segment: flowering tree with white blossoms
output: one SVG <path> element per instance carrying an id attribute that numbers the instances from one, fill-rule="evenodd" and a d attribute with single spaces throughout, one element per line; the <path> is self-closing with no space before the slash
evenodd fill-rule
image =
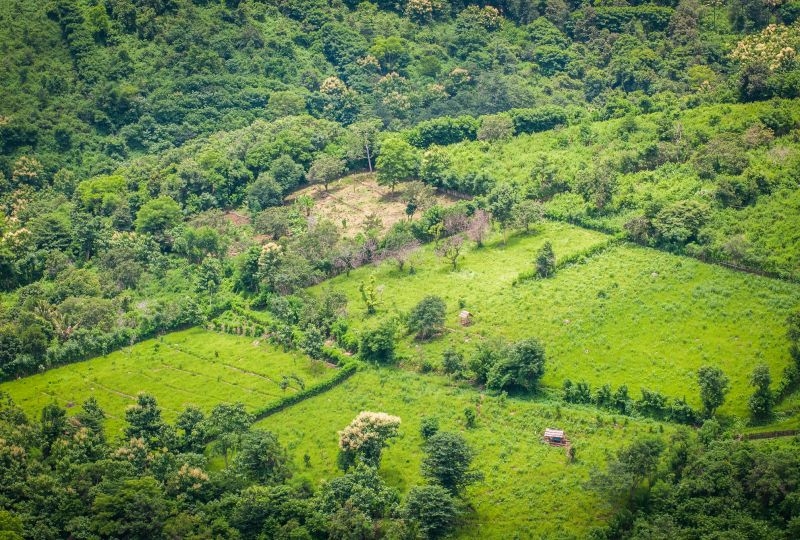
<path id="1" fill-rule="evenodd" d="M 339 432 L 339 466 L 345 471 L 358 460 L 373 467 L 379 467 L 382 449 L 388 445 L 388 440 L 397 435 L 401 421 L 399 417 L 380 412 L 362 411 L 345 429 Z"/>

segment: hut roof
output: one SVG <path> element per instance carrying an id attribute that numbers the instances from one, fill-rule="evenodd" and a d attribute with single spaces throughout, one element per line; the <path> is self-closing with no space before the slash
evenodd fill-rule
<path id="1" fill-rule="evenodd" d="M 551 428 L 547 428 L 545 431 L 544 436 L 546 438 L 564 438 L 565 436 L 564 431 Z"/>

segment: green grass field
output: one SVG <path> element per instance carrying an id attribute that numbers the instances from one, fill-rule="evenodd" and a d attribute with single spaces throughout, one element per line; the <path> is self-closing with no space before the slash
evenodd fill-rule
<path id="1" fill-rule="evenodd" d="M 331 370 L 322 363 L 312 361 L 299 353 L 285 353 L 265 343 L 254 344 L 253 339 L 212 332 L 197 328 L 166 335 L 162 338 L 146 341 L 102 357 L 54 369 L 44 373 L 0 385 L 0 391 L 8 393 L 30 416 L 37 418 L 43 406 L 53 401 L 68 407 L 76 406 L 91 395 L 95 396 L 108 415 L 107 432 L 112 435 L 119 433 L 124 424 L 124 409 L 134 401 L 137 392 L 144 391 L 155 395 L 167 421 L 172 421 L 187 404 L 194 404 L 207 411 L 217 403 L 242 401 L 252 411 L 280 398 L 284 393 L 279 385 L 284 375 L 297 374 L 308 387 L 331 376 Z M 292 380 L 287 393 L 298 391 L 298 384 Z"/>
<path id="2" fill-rule="evenodd" d="M 400 436 L 383 452 L 381 473 L 385 480 L 403 493 L 424 481 L 420 474 L 422 438 L 419 434 L 420 420 L 426 416 L 436 416 L 440 422 L 440 429 L 461 432 L 477 452 L 475 465 L 486 477 L 467 491 L 476 513 L 458 530 L 458 538 L 528 538 L 547 537 L 582 538 L 589 527 L 607 519 L 611 509 L 593 492 L 584 488 L 591 469 L 604 465 L 606 452 L 612 452 L 637 437 L 660 430 L 658 423 L 620 420 L 588 408 L 559 408 L 555 404 L 484 395 L 473 389 L 453 386 L 446 378 L 435 375 L 420 375 L 398 369 L 369 369 L 357 374 L 338 387 L 259 422 L 256 426 L 275 432 L 283 444 L 287 444 L 295 464 L 295 477 L 308 479 L 315 483 L 341 474 L 336 467 L 338 431 L 342 429 L 362 410 L 381 411 L 400 416 L 402 420 Z M 576 449 L 577 462 L 569 463 L 564 448 L 551 447 L 540 441 L 545 427 L 564 428 Z M 465 429 L 463 410 L 474 406 L 478 411 L 477 427 Z M 310 467 L 305 467 L 303 455 L 310 457 Z"/>
<path id="3" fill-rule="evenodd" d="M 515 276 L 531 267 L 536 249 L 549 239 L 558 258 L 605 239 L 604 235 L 561 224 L 548 223 L 535 235 L 513 237 L 505 248 L 499 242 L 467 253 L 457 272 L 452 272 L 426 248 L 415 274 L 400 273 L 391 263 L 355 271 L 350 277 L 338 276 L 330 285 L 348 294 L 353 328 L 376 324 L 380 319 L 408 310 L 427 294 L 443 296 L 448 306 L 446 335 L 425 344 L 406 337 L 399 349 L 412 365 L 427 361 L 437 366 L 443 350 L 451 346 L 469 355 L 478 341 L 495 335 L 515 340 L 534 336 L 543 342 L 549 357 L 543 384 L 559 389 L 566 378 L 588 381 L 594 388 L 607 382 L 615 387 L 627 383 L 632 396 L 638 399 L 641 386 L 662 392 L 672 397 L 686 397 L 693 406 L 700 407 L 695 371 L 704 364 L 719 365 L 731 379 L 731 390 L 722 413 L 746 416 L 750 372 L 761 361 L 770 366 L 775 381 L 790 361 L 784 323 L 789 312 L 800 305 L 800 286 L 738 272 L 649 249 L 631 246 L 615 246 L 582 264 L 565 267 L 552 279 L 525 282 L 512 287 Z M 382 306 L 377 315 L 367 319 L 357 287 L 371 275 L 376 275 L 376 285 L 382 289 Z M 465 328 L 458 324 L 459 303 L 474 314 L 475 324 Z"/>

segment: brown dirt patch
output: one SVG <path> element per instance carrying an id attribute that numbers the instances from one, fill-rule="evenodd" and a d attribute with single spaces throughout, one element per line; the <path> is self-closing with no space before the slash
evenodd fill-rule
<path id="1" fill-rule="evenodd" d="M 380 218 L 384 232 L 397 222 L 407 219 L 405 211 L 407 204 L 403 201 L 402 184 L 398 185 L 394 193 L 387 188 L 378 185 L 373 173 L 363 173 L 344 178 L 329 185 L 328 193 L 319 185 L 309 186 L 291 194 L 286 203 L 290 204 L 297 198 L 304 195 L 310 196 L 315 202 L 311 215 L 321 219 L 326 219 L 342 227 L 344 236 L 353 237 L 364 230 L 364 224 L 370 215 L 375 214 Z M 435 197 L 438 203 L 445 206 L 455 203 L 458 199 L 445 195 L 437 194 Z"/>

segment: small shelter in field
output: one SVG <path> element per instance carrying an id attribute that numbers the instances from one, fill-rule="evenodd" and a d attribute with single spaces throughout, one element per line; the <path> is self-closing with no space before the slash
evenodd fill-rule
<path id="1" fill-rule="evenodd" d="M 551 428 L 546 428 L 544 434 L 544 441 L 553 446 L 565 446 L 568 442 L 567 438 L 564 431 Z"/>
<path id="2" fill-rule="evenodd" d="M 473 314 L 466 310 L 462 310 L 459 314 L 459 321 L 462 326 L 470 326 L 473 322 Z"/>

